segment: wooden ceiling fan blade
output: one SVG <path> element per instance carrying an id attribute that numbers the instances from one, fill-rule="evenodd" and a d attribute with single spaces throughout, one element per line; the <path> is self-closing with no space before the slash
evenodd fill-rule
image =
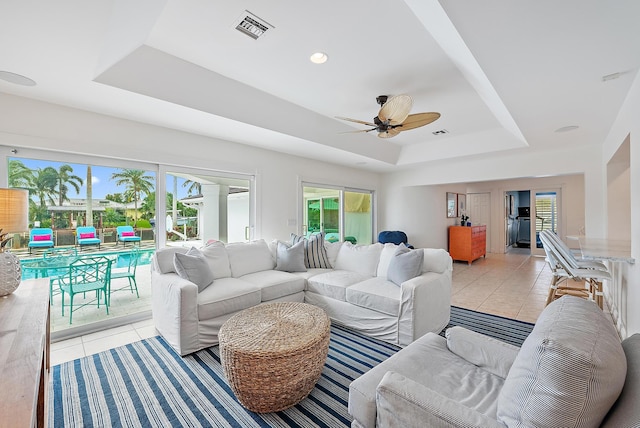
<path id="1" fill-rule="evenodd" d="M 349 131 L 341 132 L 338 134 L 342 134 L 357 133 L 370 132 L 376 130 L 376 128 L 373 128 L 369 129 L 359 130 Z"/>
<path id="2" fill-rule="evenodd" d="M 421 113 L 413 114 L 409 115 L 403 123 L 399 127 L 393 129 L 399 129 L 400 131 L 404 131 L 424 126 L 433 122 L 440 118 L 440 113 L 434 112 L 427 112 L 425 113 Z"/>
<path id="3" fill-rule="evenodd" d="M 400 125 L 405 121 L 411 109 L 413 102 L 412 98 L 408 95 L 404 94 L 403 95 L 399 95 L 389 98 L 379 111 L 378 116 L 381 121 L 393 125 Z"/>
<path id="4" fill-rule="evenodd" d="M 400 128 L 391 128 L 386 131 L 383 131 L 378 133 L 378 137 L 383 138 L 391 138 L 399 134 L 400 132 Z"/>
<path id="5" fill-rule="evenodd" d="M 373 123 L 365 121 L 350 118 L 342 117 L 338 117 L 336 116 L 337 119 L 353 122 L 369 126 L 376 127 L 377 125 Z"/>

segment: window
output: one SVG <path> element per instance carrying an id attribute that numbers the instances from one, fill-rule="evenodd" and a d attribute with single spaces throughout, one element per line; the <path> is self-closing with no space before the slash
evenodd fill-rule
<path id="1" fill-rule="evenodd" d="M 373 229 L 373 220 L 372 191 L 355 189 L 334 188 L 308 185 L 303 185 L 303 233 L 308 236 L 324 231 L 329 242 L 335 242 L 341 240 L 347 240 L 353 243 L 366 244 L 372 243 Z"/>
<path id="2" fill-rule="evenodd" d="M 166 234 L 166 244 L 171 245 L 190 245 L 202 244 L 212 240 L 221 241 L 226 243 L 248 241 L 251 237 L 251 193 L 252 177 L 222 174 L 212 171 L 170 168 L 165 174 L 166 180 L 166 214 L 164 218 Z"/>

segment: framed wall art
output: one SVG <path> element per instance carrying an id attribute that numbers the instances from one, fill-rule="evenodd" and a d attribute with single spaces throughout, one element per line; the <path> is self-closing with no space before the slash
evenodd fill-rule
<path id="1" fill-rule="evenodd" d="M 446 200 L 447 218 L 456 218 L 458 215 L 458 208 L 457 193 L 447 192 L 446 195 Z"/>

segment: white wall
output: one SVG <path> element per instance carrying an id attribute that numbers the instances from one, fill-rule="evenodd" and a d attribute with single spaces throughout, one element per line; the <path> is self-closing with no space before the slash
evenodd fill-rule
<path id="1" fill-rule="evenodd" d="M 490 252 L 504 253 L 504 192 L 511 190 L 560 188 L 562 193 L 560 212 L 563 229 L 559 230 L 561 236 L 576 235 L 585 224 L 585 194 L 584 177 L 580 174 L 539 178 L 524 178 L 427 186 L 409 186 L 391 187 L 387 182 L 383 187 L 385 203 L 380 205 L 381 220 L 379 224 L 384 229 L 396 229 L 405 230 L 413 244 L 423 247 L 448 248 L 447 237 L 448 226 L 456 224 L 458 219 L 446 219 L 446 192 L 467 193 L 491 193 L 491 222 L 489 226 L 491 247 Z"/>
<path id="2" fill-rule="evenodd" d="M 640 75 L 637 75 L 623 106 L 620 111 L 612 129 L 604 142 L 602 163 L 603 167 L 613 158 L 620 147 L 628 137 L 630 146 L 629 151 L 630 162 L 629 176 L 630 189 L 629 193 L 631 226 L 630 224 L 631 255 L 637 263 L 631 265 L 622 262 L 618 270 L 618 280 L 622 286 L 623 304 L 621 310 L 626 313 L 626 331 L 628 335 L 640 332 L 640 277 L 640 224 L 638 220 L 640 216 L 640 120 Z"/>
<path id="3" fill-rule="evenodd" d="M 379 187 L 380 176 L 374 173 L 320 162 L 178 131 L 23 98 L 3 94 L 0 98 L 0 158 L 13 156 L 10 150 L 17 147 L 19 156 L 29 157 L 29 153 L 37 149 L 134 161 L 141 161 L 151 164 L 162 164 L 252 174 L 256 176 L 256 237 L 288 239 L 291 232 L 298 232 L 297 226 L 288 226 L 288 219 L 296 219 L 300 225 L 298 199 L 300 180 L 375 190 Z M 0 186 L 6 186 L 6 160 L 0 162 Z"/>

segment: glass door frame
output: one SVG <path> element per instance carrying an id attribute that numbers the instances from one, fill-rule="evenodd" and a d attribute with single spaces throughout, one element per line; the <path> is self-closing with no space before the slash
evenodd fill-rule
<path id="1" fill-rule="evenodd" d="M 364 193 L 371 195 L 371 241 L 376 243 L 377 231 L 377 218 L 376 213 L 377 203 L 376 190 L 343 186 L 339 186 L 299 180 L 299 189 L 298 218 L 298 225 L 299 223 L 298 233 L 306 236 L 308 225 L 305 223 L 307 204 L 305 200 L 305 194 L 304 190 L 306 187 L 333 190 L 338 191 L 339 201 L 339 236 L 340 241 L 344 241 L 345 235 L 345 223 L 344 196 L 345 192 Z"/>
<path id="2" fill-rule="evenodd" d="M 224 172 L 212 169 L 199 168 L 178 166 L 174 165 L 160 164 L 158 170 L 158 176 L 164 179 L 158 179 L 156 193 L 156 230 L 161 231 L 166 230 L 166 217 L 168 214 L 166 207 L 166 196 L 167 190 L 165 178 L 167 174 L 176 173 L 180 173 L 237 179 L 246 180 L 249 182 L 249 190 L 250 194 L 249 201 L 249 219 L 250 223 L 248 237 L 249 241 L 255 239 L 256 233 L 256 220 L 257 216 L 256 209 L 256 194 L 255 175 L 251 174 L 235 173 Z M 157 248 L 162 248 L 166 246 L 166 233 L 156 233 Z"/>
<path id="3" fill-rule="evenodd" d="M 556 197 L 556 208 L 557 212 L 556 219 L 556 232 L 561 239 L 563 235 L 562 214 L 562 193 L 561 188 L 539 188 L 535 189 L 530 189 L 530 200 L 531 220 L 532 218 L 530 229 L 531 242 L 530 247 L 531 255 L 536 256 L 545 256 L 544 248 L 537 248 L 537 233 L 536 226 L 537 222 L 536 199 L 537 194 L 542 193 L 555 193 Z"/>

